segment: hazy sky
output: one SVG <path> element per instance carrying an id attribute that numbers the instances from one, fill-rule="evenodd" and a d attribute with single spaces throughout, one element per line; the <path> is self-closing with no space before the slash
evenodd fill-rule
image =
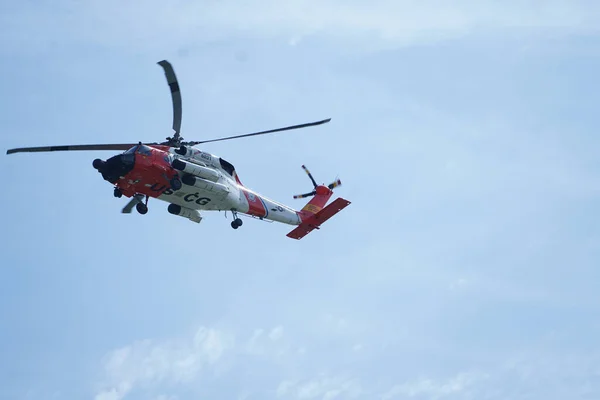
<path id="1" fill-rule="evenodd" d="M 5 187 L 0 205 L 4 212 L 0 277 L 0 399 L 182 400 L 187 399 L 332 399 L 555 400 L 600 398 L 600 222 L 599 91 L 600 51 L 600 3 L 589 0 L 504 1 L 482 0 L 426 1 L 259 0 L 254 1 L 58 0 L 0 2 L 0 124 L 3 149 L 36 145 L 156 141 L 171 135 L 171 100 L 163 72 L 156 62 L 167 58 L 174 65 L 183 94 L 183 138 L 197 141 L 332 117 L 330 124 L 290 133 L 211 144 L 201 148 L 233 162 L 246 186 L 299 209 L 305 202 L 291 197 L 312 187 L 300 167 L 304 162 L 320 182 L 329 183 L 338 175 L 344 184 L 335 192 L 353 204 L 300 242 L 285 237 L 292 227 L 249 220 L 235 232 L 223 213 L 205 213 L 201 225 L 170 215 L 164 202 L 150 201 L 148 215 L 119 213 L 127 200 L 113 198 L 111 186 L 92 167 L 92 159 L 111 157 L 113 151 L 2 155 L 0 162 Z"/>

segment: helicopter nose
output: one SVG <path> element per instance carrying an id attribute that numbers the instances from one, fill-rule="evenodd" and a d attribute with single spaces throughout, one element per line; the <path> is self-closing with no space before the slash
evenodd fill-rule
<path id="1" fill-rule="evenodd" d="M 135 158 L 134 154 L 119 154 L 121 155 L 116 155 L 104 161 L 100 159 L 96 159 L 92 162 L 94 168 L 98 170 L 102 175 L 104 179 L 114 184 L 122 177 L 128 174 L 135 167 Z"/>
<path id="2" fill-rule="evenodd" d="M 95 159 L 92 164 L 95 169 L 100 170 L 105 166 L 105 162 L 103 160 L 99 159 Z"/>

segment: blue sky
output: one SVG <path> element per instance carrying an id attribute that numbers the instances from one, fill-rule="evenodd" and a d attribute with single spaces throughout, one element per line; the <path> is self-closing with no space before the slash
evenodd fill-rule
<path id="1" fill-rule="evenodd" d="M 180 400 L 193 398 L 244 399 L 545 399 L 596 399 L 600 397 L 600 302 L 597 295 L 600 249 L 598 126 L 600 47 L 600 5 L 592 1 L 330 1 L 95 1 L 62 1 L 3 2 L 0 6 L 0 117 L 3 148 L 41 145 L 160 140 L 171 135 L 171 105 L 167 85 L 157 60 L 170 59 L 180 80 L 183 99 L 182 136 L 195 141 L 332 117 L 325 126 L 266 137 L 211 144 L 202 148 L 234 163 L 244 184 L 273 199 L 301 208 L 291 196 L 311 187 L 300 166 L 305 163 L 321 183 L 339 176 L 344 184 L 335 192 L 353 204 L 300 242 L 284 237 L 290 227 L 250 220 L 234 232 L 222 213 L 206 213 L 200 226 L 168 214 L 165 202 L 151 201 L 147 216 L 119 214 L 126 200 L 113 198 L 111 186 L 90 166 L 93 158 L 111 156 L 110 152 L 16 154 L 0 158 L 6 188 L 0 204 L 5 211 L 0 274 L 0 399 Z"/>

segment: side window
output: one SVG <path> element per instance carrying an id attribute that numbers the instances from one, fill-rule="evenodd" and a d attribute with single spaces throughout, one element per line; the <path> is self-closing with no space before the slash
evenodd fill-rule
<path id="1" fill-rule="evenodd" d="M 234 166 L 232 164 L 221 158 L 219 160 L 222 168 L 230 175 L 233 176 L 233 174 L 235 170 Z"/>

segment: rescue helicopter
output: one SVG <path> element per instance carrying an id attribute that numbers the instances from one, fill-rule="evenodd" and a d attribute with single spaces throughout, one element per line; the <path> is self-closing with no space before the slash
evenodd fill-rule
<path id="1" fill-rule="evenodd" d="M 157 63 L 162 67 L 170 90 L 173 109 L 173 135 L 162 142 L 111 144 L 94 144 L 29 147 L 9 149 L 6 154 L 30 152 L 118 150 L 123 152 L 104 160 L 95 158 L 91 164 L 101 175 L 103 179 L 112 184 L 114 197 L 119 198 L 123 196 L 130 199 L 121 212 L 129 215 L 135 207 L 139 214 L 147 214 L 149 198 L 154 198 L 169 203 L 167 209 L 169 213 L 199 224 L 203 218 L 200 211 L 231 211 L 233 218 L 231 228 L 238 229 L 243 223 L 239 215 L 296 226 L 285 236 L 300 240 L 350 204 L 348 200 L 339 197 L 327 205 L 334 189 L 342 184 L 338 178 L 328 185 L 317 183 L 308 169 L 302 165 L 313 186 L 313 190 L 293 197 L 299 199 L 311 197 L 300 211 L 270 199 L 243 185 L 234 166 L 223 158 L 193 147 L 202 144 L 255 136 L 321 125 L 330 122 L 330 118 L 313 122 L 246 134 L 199 141 L 185 141 L 181 135 L 182 103 L 180 87 L 172 65 L 166 59 Z"/>

